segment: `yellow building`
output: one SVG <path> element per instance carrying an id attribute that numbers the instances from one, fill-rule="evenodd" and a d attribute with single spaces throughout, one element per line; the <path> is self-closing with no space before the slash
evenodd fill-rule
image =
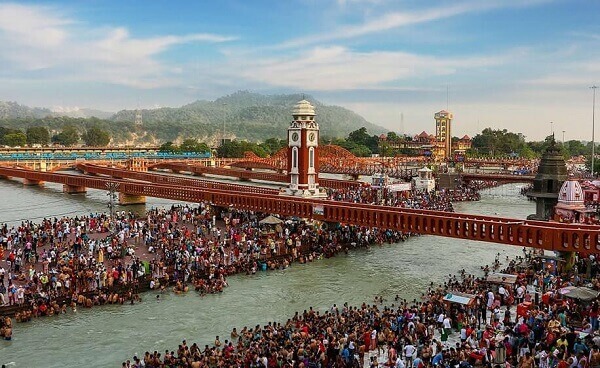
<path id="1" fill-rule="evenodd" d="M 435 158 L 443 160 L 450 158 L 452 154 L 452 146 L 451 123 L 453 118 L 453 114 L 445 110 L 442 110 L 434 114 L 434 116 L 436 123 L 436 135 L 435 133 L 436 142 L 434 152 Z"/>

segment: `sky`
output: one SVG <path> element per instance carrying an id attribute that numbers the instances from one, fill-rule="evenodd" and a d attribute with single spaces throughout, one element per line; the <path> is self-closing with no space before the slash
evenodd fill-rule
<path id="1" fill-rule="evenodd" d="M 454 113 L 453 136 L 473 135 L 487 127 L 523 133 L 530 140 L 540 140 L 554 131 L 558 140 L 569 139 L 591 140 L 592 132 L 592 85 L 600 83 L 600 0 L 319 0 L 119 1 L 113 0 L 0 2 L 0 100 L 64 110 L 85 107 L 111 111 L 123 109 L 179 106 L 201 99 L 212 100 L 242 89 L 267 94 L 307 93 L 323 103 L 344 106 L 364 116 L 369 121 L 396 132 L 410 134 L 434 130 L 433 113 L 446 108 Z"/>

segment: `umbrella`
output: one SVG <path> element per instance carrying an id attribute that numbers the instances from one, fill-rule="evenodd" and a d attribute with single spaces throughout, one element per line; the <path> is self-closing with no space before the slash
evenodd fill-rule
<path id="1" fill-rule="evenodd" d="M 259 220 L 259 224 L 265 224 L 274 225 L 279 224 L 283 222 L 284 221 L 280 219 L 271 215 L 269 215 L 269 216 L 260 221 Z"/>
<path id="2" fill-rule="evenodd" d="M 586 287 L 582 287 L 568 286 L 560 289 L 560 293 L 565 296 L 571 298 L 586 301 L 590 301 L 596 299 L 600 293 L 600 292 Z"/>

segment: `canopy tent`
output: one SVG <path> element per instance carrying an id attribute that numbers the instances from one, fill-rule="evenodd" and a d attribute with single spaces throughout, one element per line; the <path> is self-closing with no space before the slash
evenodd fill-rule
<path id="1" fill-rule="evenodd" d="M 500 273 L 490 273 L 487 278 L 486 281 L 490 283 L 503 284 L 515 284 L 517 280 L 517 275 L 508 274 Z"/>
<path id="2" fill-rule="evenodd" d="M 559 290 L 560 294 L 564 295 L 566 297 L 584 301 L 591 301 L 599 297 L 600 292 L 586 287 L 567 286 Z"/>
<path id="3" fill-rule="evenodd" d="M 283 223 L 283 220 L 271 215 L 269 215 L 269 216 L 260 221 L 259 220 L 259 224 L 262 224 L 275 225 Z"/>
<path id="4" fill-rule="evenodd" d="M 469 306 L 473 304 L 475 300 L 476 296 L 476 295 L 469 294 L 457 292 L 452 292 L 446 294 L 443 299 L 444 301 L 454 303 L 465 305 Z"/>

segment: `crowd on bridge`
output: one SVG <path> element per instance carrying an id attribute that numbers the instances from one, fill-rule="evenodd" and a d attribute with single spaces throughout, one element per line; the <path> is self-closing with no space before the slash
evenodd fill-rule
<path id="1" fill-rule="evenodd" d="M 484 184 L 477 182 L 473 182 L 473 185 L 465 186 L 459 186 L 455 189 L 445 189 L 434 191 L 427 191 L 414 189 L 403 191 L 398 191 L 387 188 L 388 187 L 379 188 L 371 186 L 357 187 L 334 191 L 329 194 L 329 199 L 358 203 L 374 204 L 405 208 L 435 210 L 449 212 L 453 212 L 453 202 L 468 201 L 478 201 L 480 198 L 479 190 L 485 188 Z"/>
<path id="2" fill-rule="evenodd" d="M 473 366 L 535 368 L 584 368 L 600 366 L 600 336 L 598 332 L 598 315 L 600 310 L 596 299 L 587 303 L 563 296 L 561 292 L 565 287 L 591 282 L 598 289 L 598 264 L 595 259 L 580 260 L 579 268 L 591 261 L 591 275 L 587 280 L 573 272 L 556 275 L 545 266 L 542 258 L 533 258 L 531 253 L 513 260 L 506 259 L 506 266 L 499 275 L 506 277 L 495 283 L 488 278 L 501 268 L 498 256 L 494 265 L 483 267 L 481 276 L 465 274 L 464 270 L 438 285 L 432 283 L 419 300 L 406 301 L 398 296 L 391 302 L 376 297 L 374 304 L 352 307 L 347 304 L 331 306 L 327 311 L 310 308 L 294 315 L 284 322 L 270 322 L 252 327 L 234 328 L 224 342 L 217 337 L 212 345 L 188 344 L 185 340 L 174 350 L 148 352 L 122 363 L 123 367 L 240 367 L 250 368 L 367 367 L 375 368 L 379 366 L 399 368 L 450 367 L 468 368 Z M 447 301 L 453 294 L 468 296 L 468 303 Z M 514 275 L 515 283 L 504 281 Z M 532 293 L 531 287 L 535 287 L 540 294 Z"/>

